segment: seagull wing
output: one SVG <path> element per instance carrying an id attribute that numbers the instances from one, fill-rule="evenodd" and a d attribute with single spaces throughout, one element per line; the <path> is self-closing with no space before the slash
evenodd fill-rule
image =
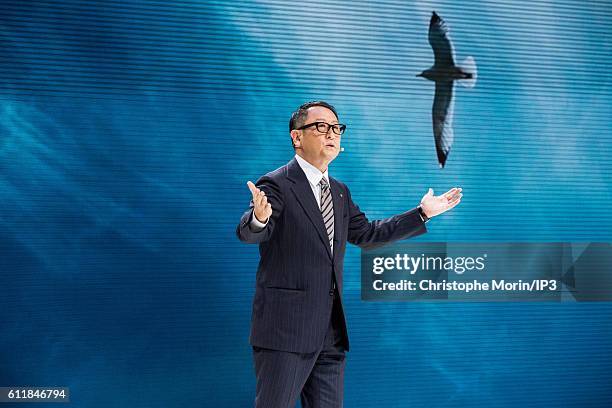
<path id="1" fill-rule="evenodd" d="M 453 143 L 454 138 L 454 134 L 452 126 L 453 122 L 454 100 L 453 95 L 454 81 L 443 82 L 436 81 L 435 94 L 432 110 L 432 114 L 433 130 L 438 160 L 441 166 L 444 167 L 448 155 Z"/>
<path id="2" fill-rule="evenodd" d="M 430 21 L 428 39 L 433 50 L 435 59 L 434 66 L 442 68 L 451 68 L 454 64 L 454 49 L 450 38 L 448 34 L 449 30 L 445 22 L 433 11 Z"/>

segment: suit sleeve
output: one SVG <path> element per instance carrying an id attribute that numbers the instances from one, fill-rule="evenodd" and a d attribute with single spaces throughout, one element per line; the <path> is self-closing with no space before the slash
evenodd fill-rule
<path id="1" fill-rule="evenodd" d="M 236 234 L 241 241 L 248 243 L 260 243 L 269 240 L 274 231 L 274 228 L 283 210 L 284 202 L 281 191 L 277 183 L 271 177 L 263 176 L 256 182 L 256 186 L 265 193 L 268 201 L 271 205 L 272 209 L 272 214 L 265 227 L 261 229 L 253 230 L 250 225 L 254 209 L 254 202 L 251 200 L 249 208 L 242 216 L 236 230 Z"/>
<path id="2" fill-rule="evenodd" d="M 380 220 L 369 221 L 366 216 L 352 200 L 349 189 L 346 188 L 349 209 L 348 218 L 348 242 L 352 243 L 364 249 L 373 249 L 395 241 L 417 236 L 427 232 L 424 221 L 416 208 L 410 210 L 386 219 Z"/>

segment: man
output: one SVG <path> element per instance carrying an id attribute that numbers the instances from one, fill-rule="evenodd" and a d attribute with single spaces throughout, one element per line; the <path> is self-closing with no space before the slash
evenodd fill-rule
<path id="1" fill-rule="evenodd" d="M 345 353 L 350 349 L 342 302 L 343 260 L 347 241 L 363 248 L 371 248 L 426 232 L 425 223 L 428 219 L 444 212 L 458 204 L 462 196 L 460 188 L 454 188 L 437 198 L 430 189 L 417 208 L 384 220 L 369 221 L 354 202 L 346 185 L 328 175 L 328 166 L 339 154 L 341 135 L 347 127 L 340 123 L 335 108 L 322 100 L 303 104 L 293 113 L 289 124 L 290 134 L 296 155 L 288 164 L 261 177 L 256 184 L 247 183 L 252 195 L 251 207 L 243 215 L 237 228 L 237 235 L 243 242 L 259 244 L 260 260 L 257 274 L 250 335 L 257 381 L 255 406 L 269 408 L 294 407 L 299 395 L 304 408 L 342 406 Z"/>

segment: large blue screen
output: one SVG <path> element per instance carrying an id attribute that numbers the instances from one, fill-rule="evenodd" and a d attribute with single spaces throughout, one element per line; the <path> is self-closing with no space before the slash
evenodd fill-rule
<path id="1" fill-rule="evenodd" d="M 392 1 L 291 2 L 287 1 L 1 0 L 0 11 L 0 386 L 69 386 L 73 407 L 252 407 L 256 380 L 248 338 L 258 249 L 238 242 L 234 230 L 251 197 L 246 183 L 286 163 L 293 155 L 287 125 L 291 112 L 305 101 L 322 99 L 334 104 L 348 129 L 342 142 L 345 149 L 330 167 L 330 174 L 348 184 L 355 202 L 373 220 L 414 208 L 430 186 L 437 194 L 461 185 L 464 195 L 461 205 L 428 223 L 429 232 L 414 241 L 435 242 L 610 242 L 612 227 L 612 121 L 612 5 L 606 1 Z M 450 303 L 364 302 L 360 298 L 359 248 L 349 246 L 345 260 L 344 295 L 351 346 L 346 365 L 345 407 L 612 407 L 612 306 L 608 303 Z M 447 21 L 458 61 L 472 55 L 479 70 L 475 88 L 455 87 L 454 143 L 443 170 L 438 164 L 432 131 L 433 83 L 415 75 L 434 63 L 426 31 L 433 10 Z"/>

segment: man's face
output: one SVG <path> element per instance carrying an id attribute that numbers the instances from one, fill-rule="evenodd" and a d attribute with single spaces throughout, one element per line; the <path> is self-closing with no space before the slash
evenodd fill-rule
<path id="1" fill-rule="evenodd" d="M 302 130 L 295 130 L 292 132 L 298 132 L 299 141 L 300 155 L 312 164 L 318 167 L 322 165 L 326 166 L 337 157 L 340 147 L 340 140 L 341 136 L 337 134 L 330 128 L 326 134 L 318 131 L 316 125 Z M 305 125 L 315 122 L 325 122 L 331 125 L 338 124 L 338 120 L 332 111 L 327 108 L 320 106 L 315 106 L 308 109 L 308 114 L 304 124 Z"/>

